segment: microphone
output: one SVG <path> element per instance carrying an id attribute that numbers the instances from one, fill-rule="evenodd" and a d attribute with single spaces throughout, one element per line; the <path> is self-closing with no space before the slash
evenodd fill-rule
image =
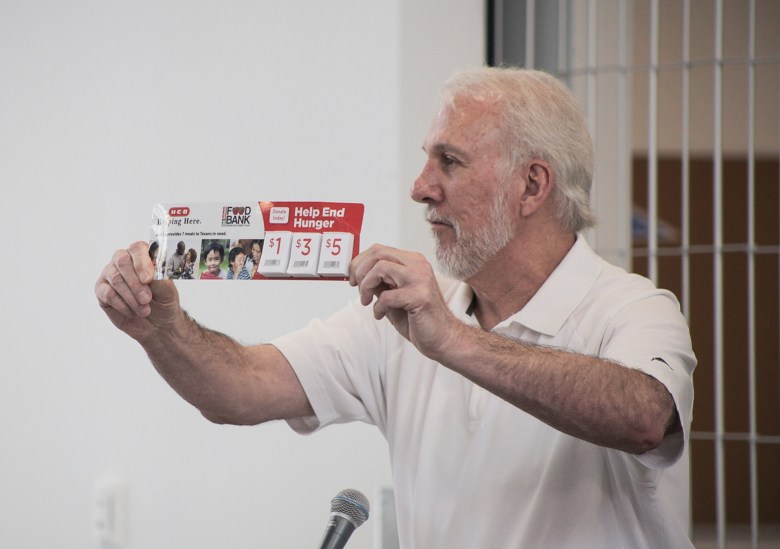
<path id="1" fill-rule="evenodd" d="M 352 489 L 346 489 L 339 492 L 331 501 L 331 514 L 322 539 L 317 549 L 343 549 L 354 530 L 365 522 L 369 515 L 369 501 L 360 491 Z"/>

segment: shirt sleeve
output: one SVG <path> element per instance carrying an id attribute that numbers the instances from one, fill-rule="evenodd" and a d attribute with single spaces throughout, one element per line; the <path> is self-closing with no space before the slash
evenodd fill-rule
<path id="1" fill-rule="evenodd" d="M 689 438 L 692 418 L 693 396 L 692 374 L 696 364 L 696 358 L 692 349 L 688 327 L 674 295 L 664 290 L 655 291 L 620 308 L 611 319 L 604 340 L 601 356 L 641 371 L 656 379 L 664 385 L 674 400 L 682 427 L 682 432 L 668 434 L 659 447 L 638 457 L 639 461 L 649 468 L 658 469 L 667 467 L 679 459 Z"/>
<path id="2" fill-rule="evenodd" d="M 290 420 L 288 424 L 297 432 L 309 433 L 331 424 L 359 421 L 376 425 L 384 432 L 386 421 L 386 406 L 382 383 L 386 342 L 386 320 L 378 321 L 373 318 L 370 307 L 364 307 L 354 301 L 345 308 L 325 320 L 313 320 L 305 328 L 271 341 L 288 360 L 301 383 L 314 411 L 314 416 Z"/>

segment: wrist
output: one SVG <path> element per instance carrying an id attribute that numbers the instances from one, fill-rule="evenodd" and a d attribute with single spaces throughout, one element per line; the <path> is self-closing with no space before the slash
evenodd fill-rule
<path id="1" fill-rule="evenodd" d="M 468 347 L 468 341 L 471 336 L 470 331 L 476 330 L 453 317 L 452 324 L 445 330 L 435 350 L 428 355 L 432 360 L 447 365 L 456 363 L 458 358 L 462 357 Z"/>
<path id="2" fill-rule="evenodd" d="M 192 332 L 194 321 L 184 310 L 179 308 L 164 315 L 153 314 L 148 318 L 147 329 L 136 339 L 147 351 L 151 351 L 158 347 L 173 348 L 183 344 L 194 336 Z"/>

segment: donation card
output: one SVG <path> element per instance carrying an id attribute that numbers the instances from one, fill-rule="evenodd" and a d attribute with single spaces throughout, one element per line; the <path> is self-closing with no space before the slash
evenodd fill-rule
<path id="1" fill-rule="evenodd" d="M 364 207 L 361 203 L 317 202 L 259 202 L 156 204 L 153 210 L 149 253 L 156 270 L 155 279 L 244 280 L 283 279 L 347 280 L 350 261 L 358 254 Z"/>

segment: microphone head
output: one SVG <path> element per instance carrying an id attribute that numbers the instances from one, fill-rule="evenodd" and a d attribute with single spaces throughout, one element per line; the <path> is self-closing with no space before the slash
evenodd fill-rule
<path id="1" fill-rule="evenodd" d="M 346 489 L 339 492 L 331 501 L 331 513 L 338 513 L 347 517 L 353 523 L 356 528 L 363 524 L 367 520 L 369 516 L 370 505 L 368 500 L 364 494 L 357 490 L 351 489 Z"/>

